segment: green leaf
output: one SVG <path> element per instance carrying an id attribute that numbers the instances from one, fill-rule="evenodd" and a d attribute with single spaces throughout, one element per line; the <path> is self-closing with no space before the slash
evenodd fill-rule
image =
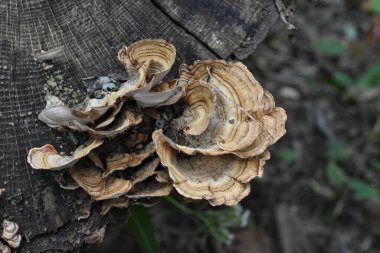
<path id="1" fill-rule="evenodd" d="M 369 161 L 369 166 L 373 169 L 380 171 L 380 161 L 374 158 L 370 158 Z"/>
<path id="2" fill-rule="evenodd" d="M 378 14 L 380 14 L 380 0 L 369 0 L 369 5 L 368 7 L 371 12 Z"/>
<path id="3" fill-rule="evenodd" d="M 284 160 L 289 162 L 293 162 L 295 160 L 296 156 L 296 154 L 294 150 L 290 149 L 284 149 L 280 150 L 278 154 L 280 158 Z"/>
<path id="4" fill-rule="evenodd" d="M 128 230 L 134 237 L 143 253 L 158 253 L 158 249 L 153 227 L 151 221 L 150 216 L 148 212 L 144 206 L 140 205 L 133 205 L 131 208 L 131 212 L 128 220 L 127 227 Z"/>
<path id="5" fill-rule="evenodd" d="M 367 183 L 361 180 L 353 180 L 350 182 L 350 186 L 353 191 L 354 191 L 355 195 L 354 194 L 355 198 L 356 198 L 360 200 L 371 199 L 375 199 L 380 197 L 379 191 L 375 188 L 371 186 Z"/>
<path id="6" fill-rule="evenodd" d="M 329 180 L 331 184 L 338 188 L 342 188 L 345 184 L 347 180 L 347 176 L 346 175 L 342 168 L 338 166 L 335 162 L 330 162 L 327 167 L 327 175 Z"/>
<path id="7" fill-rule="evenodd" d="M 356 83 L 355 82 L 349 75 L 344 72 L 338 71 L 339 72 L 335 72 L 332 78 L 330 79 L 325 80 L 325 83 L 330 86 L 334 88 L 339 92 L 344 92 L 346 89 L 348 87 Z"/>
<path id="8" fill-rule="evenodd" d="M 250 213 L 248 210 L 244 210 L 240 205 L 236 205 L 232 207 L 226 207 L 221 209 L 213 210 L 197 210 L 191 209 L 187 207 L 181 203 L 171 196 L 167 196 L 163 198 L 165 200 L 176 208 L 198 221 L 199 225 L 199 229 L 197 229 L 198 232 L 202 232 L 207 235 L 211 236 L 219 242 L 224 243 L 228 243 L 232 240 L 232 235 L 229 229 L 234 229 L 238 227 L 245 227 L 247 224 L 249 219 Z"/>
<path id="9" fill-rule="evenodd" d="M 357 40 L 358 36 L 358 34 L 356 26 L 351 22 L 346 22 L 343 27 L 343 30 L 347 38 L 353 41 Z"/>
<path id="10" fill-rule="evenodd" d="M 347 74 L 343 72 L 335 72 L 333 78 L 334 82 L 340 87 L 344 88 L 349 86 L 353 84 L 354 84 L 354 80 Z"/>
<path id="11" fill-rule="evenodd" d="M 376 86 L 380 85 L 380 64 L 375 64 L 368 68 L 364 73 L 360 75 L 357 81 L 357 83 L 363 86 Z"/>
<path id="12" fill-rule="evenodd" d="M 319 41 L 316 46 L 316 49 L 320 54 L 332 57 L 337 57 L 343 54 L 345 50 L 345 48 L 343 44 L 339 41 L 335 39 L 323 39 Z"/>
<path id="13" fill-rule="evenodd" d="M 328 143 L 328 147 L 327 154 L 329 159 L 333 161 L 340 161 L 344 160 L 348 157 L 349 153 L 349 150 L 347 146 L 342 142 L 338 140 L 333 140 Z"/>

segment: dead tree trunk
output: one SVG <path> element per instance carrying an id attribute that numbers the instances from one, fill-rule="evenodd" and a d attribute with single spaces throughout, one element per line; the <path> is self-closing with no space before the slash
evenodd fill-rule
<path id="1" fill-rule="evenodd" d="M 221 58 L 243 59 L 248 56 L 264 38 L 278 18 L 275 1 L 227 0 L 196 1 L 162 0 L 30 0 L 0 0 L 0 188 L 5 188 L 5 192 L 0 198 L 0 217 L 9 219 L 19 224 L 23 241 L 18 252 L 67 252 L 72 251 L 93 240 L 92 235 L 110 222 L 123 218 L 123 212 L 112 212 L 105 216 L 100 216 L 98 206 L 92 204 L 90 217 L 78 221 L 78 217 L 83 216 L 90 202 L 88 198 L 81 190 L 71 191 L 61 190 L 54 181 L 53 173 L 31 170 L 26 161 L 27 152 L 30 148 L 50 143 L 64 150 L 71 142 L 68 134 L 52 130 L 37 120 L 37 114 L 45 107 L 44 100 L 45 92 L 43 88 L 50 76 L 59 73 L 63 78 L 63 82 L 82 90 L 81 77 L 104 75 L 122 68 L 117 59 L 117 52 L 123 44 L 127 45 L 142 38 L 163 38 L 173 43 L 177 49 L 177 63 L 191 63 L 196 59 Z M 54 68 L 47 71 L 33 56 L 44 50 L 49 50 L 63 46 L 63 54 L 53 62 Z"/>

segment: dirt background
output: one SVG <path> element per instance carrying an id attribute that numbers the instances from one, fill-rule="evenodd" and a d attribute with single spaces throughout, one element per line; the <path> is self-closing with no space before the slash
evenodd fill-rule
<path id="1" fill-rule="evenodd" d="M 277 143 L 269 149 L 273 157 L 266 163 L 264 177 L 252 181 L 252 193 L 242 202 L 242 206 L 252 212 L 246 228 L 233 230 L 235 239 L 229 245 L 219 243 L 212 238 L 196 233 L 198 222 L 164 201 L 149 210 L 151 215 L 160 252 L 209 252 L 262 253 L 281 252 L 286 253 L 309 252 L 380 252 L 380 113 L 380 73 L 376 73 L 376 64 L 380 64 L 380 15 L 371 11 L 365 1 L 347 1 L 336 0 L 324 2 L 298 1 L 295 20 L 298 30 L 294 35 L 281 22 L 272 30 L 267 38 L 245 62 L 260 83 L 274 95 L 277 104 L 287 111 L 287 134 Z M 125 223 L 108 227 L 103 244 L 85 248 L 82 252 L 139 252 L 136 242 L 127 230 Z M 191 204 L 191 208 L 206 208 L 202 205 Z"/>

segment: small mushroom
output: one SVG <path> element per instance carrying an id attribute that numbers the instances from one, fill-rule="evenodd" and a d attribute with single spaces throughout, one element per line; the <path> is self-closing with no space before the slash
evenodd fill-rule
<path id="1" fill-rule="evenodd" d="M 69 171 L 70 174 L 77 184 L 84 190 L 92 197 L 96 197 L 101 196 L 102 192 L 104 191 L 106 178 L 105 179 L 101 177 L 101 173 L 102 173 L 100 169 L 94 166 L 92 167 L 79 164 L 74 167 L 70 168 Z"/>
<path id="2" fill-rule="evenodd" d="M 129 206 L 129 198 L 125 196 L 121 196 L 123 197 L 116 198 L 103 201 L 101 208 L 100 214 L 103 215 L 107 214 L 110 210 L 110 209 L 114 207 L 121 208 L 125 208 Z"/>
<path id="3" fill-rule="evenodd" d="M 157 181 L 155 177 L 151 177 L 135 185 L 134 186 L 126 195 L 127 198 L 134 199 L 143 198 L 160 197 L 169 195 L 172 189 L 172 183 L 164 183 Z"/>
<path id="4" fill-rule="evenodd" d="M 142 165 L 140 167 L 137 171 L 130 176 L 130 180 L 131 180 L 133 185 L 143 181 L 149 177 L 155 174 L 156 170 L 156 169 L 160 163 L 160 159 L 159 158 L 155 158 L 155 159 L 146 162 Z"/>
<path id="5" fill-rule="evenodd" d="M 170 178 L 170 177 L 167 170 L 163 171 L 164 170 L 157 170 L 159 171 L 155 171 L 154 176 L 155 174 L 155 180 L 161 183 L 170 183 L 173 181 Z"/>
<path id="6" fill-rule="evenodd" d="M 154 171 L 158 164 L 161 161 L 157 158 L 150 162 L 144 167 L 136 173 L 133 177 L 134 178 L 132 182 L 134 185 L 126 195 L 117 198 L 109 199 L 105 200 L 102 205 L 100 214 L 105 215 L 113 207 L 121 208 L 125 208 L 129 206 L 129 198 L 136 199 L 136 198 L 153 197 L 164 196 L 169 195 L 172 187 L 171 180 L 162 173 L 157 173 L 157 171 Z M 147 178 L 152 176 L 153 174 L 157 182 L 148 181 L 150 182 L 144 182 Z"/>
<path id="7" fill-rule="evenodd" d="M 136 100 L 140 107 L 158 107 L 162 106 L 175 104 L 176 102 L 180 100 L 183 95 L 183 86 L 179 86 L 177 80 L 171 80 L 171 81 L 158 85 L 154 87 L 150 90 L 146 89 L 142 89 L 137 92 L 133 95 L 133 99 Z"/>
<path id="8" fill-rule="evenodd" d="M 93 108 L 89 111 L 84 112 L 66 107 L 67 106 L 56 106 L 46 109 L 40 113 L 39 118 L 41 120 L 51 127 L 61 127 L 65 126 L 72 129 L 88 133 L 94 136 L 105 137 L 111 137 L 123 132 L 130 128 L 130 127 L 141 123 L 143 118 L 141 113 L 134 108 L 133 110 L 125 109 L 121 116 L 120 115 L 114 123 L 116 116 L 119 113 L 124 103 L 118 103 L 118 105 L 97 107 Z M 105 115 L 107 116 L 100 123 L 94 126 L 90 126 L 90 124 L 94 124 L 96 120 Z M 130 106 L 125 106 L 126 108 L 130 108 Z M 97 112 L 101 111 L 101 113 Z M 103 128 L 107 127 L 107 129 Z"/>
<path id="9" fill-rule="evenodd" d="M 199 135 L 205 131 L 209 124 L 210 116 L 214 108 L 216 101 L 215 93 L 212 88 L 207 82 L 201 81 L 196 81 L 187 85 L 185 89 L 186 90 L 185 94 L 183 98 L 186 102 L 187 106 L 181 116 L 176 120 L 179 124 L 185 126 L 181 129 L 183 129 L 184 134 Z"/>
<path id="10" fill-rule="evenodd" d="M 18 248 L 20 246 L 22 239 L 21 235 L 18 234 L 16 235 L 15 236 L 8 240 L 6 240 L 6 241 L 11 248 Z"/>
<path id="11" fill-rule="evenodd" d="M 118 100 L 123 97 L 132 97 L 139 103 L 141 100 L 142 104 L 146 99 L 140 97 L 146 97 L 150 90 L 164 78 L 169 71 L 174 62 L 176 52 L 173 45 L 164 40 L 158 39 L 145 39 L 134 43 L 127 47 L 123 47 L 119 52 L 118 57 L 120 61 L 125 67 L 128 73 L 129 79 L 127 82 L 123 83 L 118 91 L 110 94 L 107 104 L 110 105 L 114 104 Z"/>
<path id="12" fill-rule="evenodd" d="M 105 178 L 103 178 L 101 172 L 98 168 L 94 167 L 76 166 L 75 168 L 71 168 L 69 171 L 74 180 L 79 184 L 81 188 L 85 190 L 93 199 L 98 200 L 116 198 L 127 193 L 132 187 L 132 183 L 128 180 L 112 176 Z"/>
<path id="13" fill-rule="evenodd" d="M 4 219 L 2 224 L 3 228 L 2 238 L 6 240 L 9 240 L 13 238 L 17 233 L 19 229 L 19 227 L 17 223 Z"/>
<path id="14" fill-rule="evenodd" d="M 159 158 L 146 162 L 128 177 L 128 179 L 118 177 L 111 175 L 104 177 L 101 169 L 94 166 L 85 166 L 82 164 L 76 165 L 75 167 L 68 169 L 72 177 L 82 189 L 84 189 L 93 199 L 97 200 L 112 199 L 127 194 L 132 187 L 136 184 L 144 180 L 150 176 L 154 175 L 156 169 L 159 163 Z"/>
<path id="15" fill-rule="evenodd" d="M 60 173 L 56 175 L 55 174 L 54 180 L 59 184 L 62 189 L 69 190 L 75 190 L 79 188 L 80 187 L 73 178 L 69 175 L 65 173 Z"/>
<path id="16" fill-rule="evenodd" d="M 115 154 L 110 155 L 106 159 L 106 170 L 103 174 L 103 177 L 106 177 L 116 170 L 123 170 L 129 167 L 135 167 L 141 164 L 145 159 L 149 157 L 155 153 L 155 146 L 153 142 L 145 146 L 145 148 L 137 153 Z"/>
<path id="17" fill-rule="evenodd" d="M 4 244 L 0 241 L 0 253 L 11 253 L 11 251 L 10 247 Z"/>
<path id="18" fill-rule="evenodd" d="M 114 121 L 118 114 L 122 109 L 124 105 L 124 101 L 119 101 L 121 102 L 115 103 L 110 112 L 108 116 L 108 117 L 103 120 L 93 128 L 97 129 L 103 128 L 109 125 Z"/>
<path id="19" fill-rule="evenodd" d="M 94 197 L 95 200 L 99 200 L 115 198 L 126 194 L 132 187 L 132 182 L 129 180 L 112 176 L 106 177 L 104 190 L 102 191 L 100 196 Z"/>
<path id="20" fill-rule="evenodd" d="M 89 124 L 94 122 L 101 117 L 114 106 L 106 106 L 96 107 L 84 112 L 79 110 L 70 108 L 64 105 L 55 105 L 42 110 L 38 116 L 39 121 L 40 120 L 52 128 L 58 128 L 67 127 L 73 129 L 77 129 L 78 124 L 80 126 Z"/>
<path id="21" fill-rule="evenodd" d="M 166 75 L 170 70 L 175 60 L 176 51 L 174 46 L 166 41 L 161 39 L 145 39 L 136 42 L 127 47 L 123 47 L 119 52 L 118 57 L 119 59 L 125 67 L 128 73 L 134 73 L 145 63 L 149 63 L 148 67 L 146 71 L 146 81 L 149 82 L 154 78 L 154 82 L 153 86 L 161 81 Z"/>
<path id="22" fill-rule="evenodd" d="M 87 144 L 79 147 L 74 151 L 73 155 L 60 155 L 52 145 L 48 144 L 42 147 L 38 148 L 33 148 L 29 151 L 27 159 L 28 163 L 35 169 L 42 169 L 59 170 L 70 167 L 75 164 L 78 160 L 87 155 L 94 149 L 101 145 L 103 141 L 99 139 L 94 139 Z"/>
<path id="23" fill-rule="evenodd" d="M 93 152 L 90 152 L 87 157 L 88 157 L 95 166 L 104 170 L 104 167 L 103 162 L 97 153 Z"/>
<path id="24" fill-rule="evenodd" d="M 98 130 L 88 126 L 84 125 L 77 125 L 77 129 L 84 132 L 88 132 L 91 135 L 100 138 L 106 138 L 112 137 L 123 132 L 124 132 L 133 126 L 140 124 L 143 120 L 143 116 L 141 112 L 128 110 L 124 112 L 123 112 L 121 116 L 116 119 L 113 123 L 106 128 L 104 129 L 98 129 Z"/>
<path id="25" fill-rule="evenodd" d="M 127 193 L 131 189 L 132 185 L 131 181 L 113 176 L 110 176 L 106 178 L 102 178 L 102 173 L 99 168 L 94 167 L 80 166 L 76 166 L 75 168 L 71 168 L 69 171 L 74 180 L 78 183 L 80 187 L 86 191 L 93 199 L 98 200 L 102 200 L 107 199 L 116 198 Z"/>
<path id="26" fill-rule="evenodd" d="M 18 234 L 19 227 L 17 223 L 4 219 L 3 222 L 2 226 L 3 226 L 2 238 L 6 241 L 11 248 L 17 248 L 20 246 L 22 238 L 21 235 Z"/>

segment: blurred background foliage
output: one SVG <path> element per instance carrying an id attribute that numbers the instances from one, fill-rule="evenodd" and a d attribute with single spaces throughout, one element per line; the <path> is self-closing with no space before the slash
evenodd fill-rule
<path id="1" fill-rule="evenodd" d="M 244 200 L 241 206 L 211 208 L 205 203 L 185 203 L 176 195 L 167 198 L 151 208 L 136 206 L 130 209 L 131 217 L 126 224 L 110 228 L 103 245 L 87 248 L 85 252 L 139 252 L 147 253 L 164 252 L 207 252 L 262 253 L 281 252 L 285 253 L 310 252 L 380 252 L 380 0 L 347 0 L 311 1 L 296 1 L 296 11 L 295 22 L 298 29 L 294 35 L 280 22 L 253 54 L 244 62 L 263 86 L 274 95 L 277 105 L 286 109 L 288 116 L 286 136 L 270 149 L 272 157 L 266 164 L 264 177 L 253 181 L 251 195 Z"/>

